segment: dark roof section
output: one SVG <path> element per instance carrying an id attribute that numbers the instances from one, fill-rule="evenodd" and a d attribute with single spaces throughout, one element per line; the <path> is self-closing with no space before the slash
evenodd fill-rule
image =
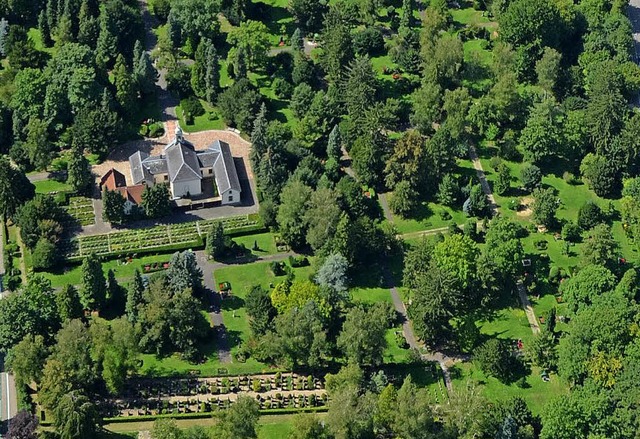
<path id="1" fill-rule="evenodd" d="M 228 143 L 217 140 L 209 147 L 209 151 L 218 152 L 218 157 L 213 166 L 215 178 L 219 193 L 222 194 L 231 189 L 241 192 L 241 188 L 235 164 Z"/>
<path id="2" fill-rule="evenodd" d="M 149 157 L 149 154 L 142 151 L 138 151 L 129 157 L 129 163 L 130 161 L 131 175 L 133 180 L 133 184 L 139 184 L 145 181 L 150 177 L 147 169 L 143 166 L 142 162 Z"/>
<path id="3" fill-rule="evenodd" d="M 172 144 L 165 149 L 166 159 L 170 182 L 176 182 L 193 180 L 195 178 L 202 179 L 198 158 L 193 148 L 187 144 L 180 141 Z"/>
<path id="4" fill-rule="evenodd" d="M 167 164 L 166 159 L 162 156 L 149 156 L 148 158 L 144 159 L 142 163 L 144 167 L 149 174 L 154 175 L 167 173 Z"/>

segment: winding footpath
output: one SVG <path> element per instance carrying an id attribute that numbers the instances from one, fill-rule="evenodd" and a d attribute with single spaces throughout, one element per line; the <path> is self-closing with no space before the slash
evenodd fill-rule
<path id="1" fill-rule="evenodd" d="M 494 216 L 498 214 L 497 204 L 493 195 L 491 187 L 488 182 L 481 162 L 478 156 L 475 146 L 471 144 L 469 146 L 469 155 L 481 184 L 483 190 L 489 200 L 492 216 Z M 540 332 L 538 321 L 528 297 L 526 288 L 521 280 L 516 281 L 518 295 L 526 315 L 529 322 L 529 325 L 533 333 L 536 334 Z"/>

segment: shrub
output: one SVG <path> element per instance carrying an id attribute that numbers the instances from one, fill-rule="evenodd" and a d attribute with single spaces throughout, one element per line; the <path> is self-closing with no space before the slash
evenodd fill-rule
<path id="1" fill-rule="evenodd" d="M 270 263 L 270 269 L 274 275 L 275 276 L 281 276 L 287 273 L 285 271 L 285 266 L 283 262 L 277 262 L 275 261 Z"/>
<path id="2" fill-rule="evenodd" d="M 522 184 L 525 190 L 529 192 L 533 192 L 536 188 L 540 187 L 542 179 L 542 174 L 540 168 L 534 165 L 527 165 L 522 169 L 521 174 L 521 178 Z"/>
<path id="3" fill-rule="evenodd" d="M 548 246 L 548 242 L 546 240 L 542 239 L 535 241 L 534 246 L 539 250 L 546 250 Z"/>
<path id="4" fill-rule="evenodd" d="M 33 251 L 32 258 L 32 262 L 34 270 L 45 270 L 54 266 L 58 259 L 58 253 L 54 244 L 47 239 L 43 237 L 38 240 L 38 241 Z"/>
<path id="5" fill-rule="evenodd" d="M 205 114 L 205 110 L 201 103 L 199 99 L 193 96 L 188 97 L 188 98 L 181 101 L 181 107 L 184 113 L 185 117 L 188 115 L 195 117 L 201 116 Z"/>
<path id="6" fill-rule="evenodd" d="M 452 219 L 452 217 L 450 213 L 446 210 L 442 210 L 438 212 L 438 214 L 442 220 L 448 221 Z"/>
<path id="7" fill-rule="evenodd" d="M 499 167 L 502 163 L 502 159 L 501 158 L 497 156 L 493 156 L 490 160 L 490 164 L 491 168 L 495 171 L 497 171 Z"/>
<path id="8" fill-rule="evenodd" d="M 566 170 L 563 174 L 563 180 L 568 184 L 573 185 L 577 184 L 578 181 L 574 175 L 574 174 L 571 173 L 567 171 Z"/>
<path id="9" fill-rule="evenodd" d="M 589 230 L 603 221 L 603 213 L 599 206 L 592 201 L 588 201 L 583 205 L 580 208 L 578 213 L 577 224 L 581 229 L 585 231 Z"/>
<path id="10" fill-rule="evenodd" d="M 576 223 L 572 222 L 568 222 L 563 225 L 561 233 L 563 239 L 570 242 L 578 242 L 581 237 L 581 229 Z"/>
<path id="11" fill-rule="evenodd" d="M 149 130 L 148 135 L 149 137 L 156 138 L 162 136 L 164 133 L 164 128 L 162 123 L 158 122 L 156 122 L 149 126 Z"/>
<path id="12" fill-rule="evenodd" d="M 273 80 L 272 87 L 273 91 L 277 98 L 282 99 L 286 99 L 290 98 L 293 92 L 293 85 L 291 84 L 285 79 L 281 77 L 277 77 Z"/>

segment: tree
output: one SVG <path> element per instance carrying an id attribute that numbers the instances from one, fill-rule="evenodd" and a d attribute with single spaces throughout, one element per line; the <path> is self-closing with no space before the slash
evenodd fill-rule
<path id="1" fill-rule="evenodd" d="M 239 49 L 246 55 L 247 66 L 248 70 L 253 71 L 264 68 L 267 57 L 267 52 L 271 44 L 268 29 L 265 24 L 259 21 L 249 20 L 240 23 L 239 27 L 233 29 L 227 36 L 227 42 L 233 46 L 229 53 L 229 59 L 235 59 Z"/>
<path id="2" fill-rule="evenodd" d="M 131 323 L 135 323 L 137 320 L 139 309 L 143 302 L 143 295 L 145 288 L 140 272 L 136 269 L 134 273 L 134 278 L 127 291 L 127 298 L 125 306 L 125 311 L 127 318 Z"/>
<path id="3" fill-rule="evenodd" d="M 348 65 L 353 58 L 353 51 L 351 41 L 351 35 L 348 15 L 337 6 L 333 5 L 329 9 L 328 13 L 324 15 L 324 24 L 322 36 L 324 52 L 320 60 L 320 63 L 326 72 L 331 82 L 336 82 L 344 76 L 344 66 Z M 314 0 L 303 0 L 306 2 L 310 2 Z"/>
<path id="4" fill-rule="evenodd" d="M 441 181 L 438 186 L 438 191 L 436 195 L 437 201 L 447 206 L 451 207 L 455 205 L 460 195 L 460 188 L 458 183 L 455 177 L 452 174 L 448 173 L 443 176 Z"/>
<path id="5" fill-rule="evenodd" d="M 584 179 L 597 195 L 603 197 L 611 197 L 618 189 L 619 182 L 616 175 L 617 173 L 613 163 L 605 156 L 588 153 L 583 159 L 580 166 L 580 171 Z"/>
<path id="6" fill-rule="evenodd" d="M 562 115 L 554 99 L 548 98 L 533 107 L 525 126 L 521 133 L 520 140 L 520 145 L 524 152 L 525 160 L 535 163 L 540 163 L 550 159 L 551 157 L 558 156 L 563 142 L 561 126 L 562 119 Z"/>
<path id="7" fill-rule="evenodd" d="M 313 249 L 317 251 L 328 246 L 335 233 L 342 211 L 338 203 L 339 195 L 336 190 L 325 188 L 319 188 L 311 194 L 306 211 L 303 218 L 307 227 L 306 240 Z"/>
<path id="8" fill-rule="evenodd" d="M 59 260 L 59 256 L 55 244 L 45 237 L 41 237 L 36 244 L 33 250 L 32 257 L 32 262 L 34 270 L 46 270 L 55 266 Z"/>
<path id="9" fill-rule="evenodd" d="M 119 192 L 109 190 L 105 188 L 102 193 L 103 209 L 103 220 L 113 224 L 121 224 L 124 220 L 125 215 L 124 208 L 126 200 Z"/>
<path id="10" fill-rule="evenodd" d="M 259 111 L 261 103 L 261 98 L 259 93 L 251 83 L 245 78 L 238 79 L 218 97 L 218 105 L 221 113 L 226 123 L 233 126 L 236 126 L 245 131 L 251 130 L 255 116 Z"/>
<path id="11" fill-rule="evenodd" d="M 413 188 L 409 182 L 404 180 L 397 183 L 389 201 L 389 206 L 394 213 L 403 217 L 407 217 L 415 210 L 419 203 L 418 202 L 419 193 Z"/>
<path id="12" fill-rule="evenodd" d="M 315 414 L 297 414 L 292 421 L 292 428 L 286 439 L 328 439 L 328 434 L 323 424 Z"/>
<path id="13" fill-rule="evenodd" d="M 133 75 L 129 69 L 123 56 L 119 54 L 116 60 L 116 63 L 113 70 L 114 82 L 116 89 L 116 99 L 124 115 L 132 116 L 136 110 L 137 106 L 137 94 L 136 81 Z"/>
<path id="14" fill-rule="evenodd" d="M 30 386 L 32 382 L 40 382 L 42 375 L 42 371 L 48 354 L 48 350 L 43 335 L 27 335 L 17 344 L 10 350 L 7 359 L 7 366 L 15 375 L 19 386 Z"/>
<path id="15" fill-rule="evenodd" d="M 429 439 L 434 437 L 435 429 L 434 413 L 431 408 L 430 397 L 426 389 L 418 389 L 411 379 L 411 375 L 408 375 L 397 393 L 397 399 L 395 412 L 393 417 L 392 426 L 393 430 L 399 437 L 421 439 Z"/>
<path id="16" fill-rule="evenodd" d="M 420 88 L 414 92 L 412 101 L 413 103 L 413 111 L 410 118 L 411 123 L 417 128 L 419 132 L 426 135 L 434 132 L 433 125 L 440 119 L 440 111 L 442 96 L 442 89 L 439 84 L 432 82 L 424 82 Z"/>
<path id="17" fill-rule="evenodd" d="M 304 42 L 303 38 L 302 33 L 299 27 L 297 27 L 291 37 L 290 41 L 291 41 L 290 45 L 294 50 L 299 52 L 304 51 Z"/>
<path id="18" fill-rule="evenodd" d="M 320 286 L 324 286 L 332 288 L 336 292 L 341 294 L 347 292 L 349 280 L 348 278 L 349 262 L 345 257 L 338 253 L 334 253 L 328 256 L 318 271 L 315 278 L 317 282 Z"/>
<path id="19" fill-rule="evenodd" d="M 60 401 L 54 412 L 54 425 L 56 430 L 62 439 L 90 439 L 96 436 L 97 426 L 100 420 L 97 410 L 93 403 L 87 397 L 76 391 L 73 391 L 63 396 Z"/>
<path id="20" fill-rule="evenodd" d="M 79 193 L 84 194 L 89 194 L 93 185 L 94 180 L 90 164 L 81 151 L 75 151 L 70 157 L 68 165 L 68 174 L 67 183 L 70 184 L 73 189 Z"/>
<path id="21" fill-rule="evenodd" d="M 206 241 L 206 253 L 215 259 L 219 259 L 222 255 L 223 256 L 226 250 L 224 231 L 223 225 L 221 221 L 216 221 L 210 228 L 207 234 Z"/>
<path id="22" fill-rule="evenodd" d="M 542 180 L 542 174 L 540 168 L 533 164 L 529 164 L 524 166 L 521 171 L 521 175 L 520 177 L 523 187 L 526 191 L 531 192 L 540 187 Z"/>
<path id="23" fill-rule="evenodd" d="M 528 346 L 527 353 L 533 364 L 547 371 L 556 369 L 557 363 L 557 349 L 555 337 L 551 332 L 545 330 L 535 336 Z"/>
<path id="24" fill-rule="evenodd" d="M 174 294 L 190 289 L 195 293 L 200 293 L 203 289 L 203 274 L 197 263 L 196 256 L 192 251 L 188 250 L 181 252 L 177 252 L 173 254 L 170 260 L 170 266 L 166 273 L 170 290 Z"/>
<path id="25" fill-rule="evenodd" d="M 303 365 L 313 368 L 317 368 L 323 365 L 325 357 L 328 353 L 328 344 L 326 338 L 326 332 L 322 324 L 322 319 L 327 317 L 321 314 L 318 304 L 315 300 L 306 300 L 294 306 L 280 311 L 274 322 L 275 331 L 268 333 L 266 341 L 271 358 L 275 359 L 277 363 L 288 368 L 296 368 Z M 273 305 L 278 308 L 277 304 Z"/>
<path id="26" fill-rule="evenodd" d="M 387 187 L 395 188 L 396 184 L 404 181 L 409 187 L 415 191 L 424 187 L 428 177 L 426 170 L 428 169 L 428 158 L 424 140 L 420 134 L 414 129 L 405 133 L 401 139 L 396 142 L 392 156 L 388 160 L 385 170 Z"/>
<path id="27" fill-rule="evenodd" d="M 485 193 L 481 185 L 476 183 L 471 189 L 465 211 L 469 216 L 484 217 L 489 213 L 489 202 Z"/>
<path id="28" fill-rule="evenodd" d="M 337 161 L 341 160 L 342 154 L 342 141 L 339 126 L 335 125 L 329 135 L 327 147 L 327 158 L 333 158 Z"/>
<path id="29" fill-rule="evenodd" d="M 102 265 L 98 257 L 94 253 L 90 253 L 83 261 L 81 268 L 82 285 L 79 292 L 81 304 L 85 310 L 101 310 L 105 304 L 106 296 L 106 280 L 102 269 Z"/>
<path id="30" fill-rule="evenodd" d="M 38 418 L 27 410 L 20 410 L 11 420 L 6 436 L 7 439 L 37 439 L 38 435 L 37 431 L 39 425 Z"/>
<path id="31" fill-rule="evenodd" d="M 506 11 L 499 15 L 498 19 L 501 30 L 501 39 L 519 49 L 521 71 L 525 75 L 533 71 L 535 61 L 538 59 L 544 47 L 558 48 L 562 39 L 566 34 L 568 30 L 564 23 L 556 5 L 548 0 L 537 0 L 533 1 L 518 0 L 509 3 Z"/>
<path id="32" fill-rule="evenodd" d="M 0 213 L 4 219 L 11 217 L 15 214 L 19 207 L 27 201 L 34 197 L 35 193 L 35 187 L 27 178 L 24 173 L 12 166 L 7 156 L 2 156 L 0 159 Z"/>
<path id="33" fill-rule="evenodd" d="M 612 235 L 610 227 L 605 224 L 599 224 L 591 229 L 588 233 L 582 249 L 582 261 L 585 265 L 592 264 L 596 264 L 609 267 L 613 267 L 618 264 L 619 250 L 619 245 Z"/>
<path id="34" fill-rule="evenodd" d="M 327 10 L 326 5 L 313 0 L 290 0 L 288 6 L 297 23 L 307 32 L 311 32 L 320 30 L 322 23 L 322 18 Z"/>
<path id="35" fill-rule="evenodd" d="M 503 340 L 492 338 L 484 343 L 474 350 L 474 360 L 479 366 L 482 371 L 487 375 L 496 377 L 500 381 L 504 382 L 509 376 L 513 362 L 509 348 L 507 344 Z"/>
<path id="36" fill-rule="evenodd" d="M 152 430 L 151 435 L 153 439 L 181 439 L 183 436 L 183 431 L 177 425 L 175 419 L 165 418 L 159 418 L 154 421 Z"/>
<path id="37" fill-rule="evenodd" d="M 291 179 L 283 189 L 280 197 L 281 204 L 278 210 L 277 219 L 278 226 L 282 234 L 283 239 L 293 247 L 298 248 L 305 244 L 306 224 L 303 219 L 308 207 L 309 200 L 313 191 L 302 182 Z"/>
<path id="38" fill-rule="evenodd" d="M 253 334 L 256 335 L 264 335 L 271 326 L 272 321 L 276 317 L 277 313 L 276 309 L 273 307 L 269 292 L 260 286 L 258 285 L 252 287 L 247 294 L 245 301 L 245 306 L 249 320 L 249 325 Z"/>
<path id="39" fill-rule="evenodd" d="M 83 314 L 82 306 L 77 289 L 72 285 L 66 284 L 61 290 L 56 293 L 55 299 L 58 312 L 60 316 L 60 320 L 63 321 L 71 320 L 81 318 Z"/>
<path id="40" fill-rule="evenodd" d="M 506 165 L 502 164 L 497 168 L 497 177 L 493 187 L 494 191 L 499 195 L 505 195 L 509 191 L 510 187 L 510 183 L 511 177 L 509 168 Z"/>
<path id="41" fill-rule="evenodd" d="M 112 99 L 107 89 L 104 89 L 101 102 L 99 108 L 92 106 L 85 107 L 75 115 L 75 120 L 71 129 L 72 135 L 72 146 L 79 151 L 89 151 L 97 154 L 101 157 L 105 157 L 109 151 L 109 148 L 115 145 L 118 141 L 121 121 L 117 113 L 113 110 L 111 105 Z"/>
<path id="42" fill-rule="evenodd" d="M 557 220 L 556 213 L 558 206 L 558 199 L 553 188 L 548 188 L 544 189 L 537 189 L 533 192 L 534 200 L 532 207 L 532 216 L 535 222 L 550 228 L 556 225 Z"/>
<path id="43" fill-rule="evenodd" d="M 373 307 L 367 310 L 362 307 L 355 307 L 348 312 L 341 332 L 337 340 L 337 345 L 344 353 L 347 359 L 359 365 L 368 365 L 375 366 L 381 364 L 383 360 L 383 354 L 387 344 L 385 334 L 388 327 L 388 323 L 382 307 Z"/>
<path id="44" fill-rule="evenodd" d="M 603 213 L 599 206 L 592 201 L 588 201 L 579 208 L 578 215 L 577 224 L 581 229 L 586 231 L 594 227 L 599 224 L 603 221 Z"/>
<path id="45" fill-rule="evenodd" d="M 33 275 L 28 278 L 28 282 L 20 289 L 19 294 L 13 294 L 0 301 L 0 348 L 5 352 L 29 334 L 34 335 L 42 335 L 48 340 L 59 329 L 60 321 L 56 308 L 53 290 L 49 281 L 40 275 Z"/>
<path id="46" fill-rule="evenodd" d="M 216 433 L 218 438 L 223 439 L 229 439 L 244 438 L 248 439 L 257 438 L 257 432 L 256 430 L 259 417 L 259 405 L 253 398 L 246 396 L 239 396 L 235 403 L 228 409 L 220 412 L 218 416 L 219 423 L 216 426 Z"/>
<path id="47" fill-rule="evenodd" d="M 545 47 L 541 58 L 536 62 L 535 69 L 537 75 L 538 83 L 543 89 L 549 93 L 553 94 L 556 88 L 560 74 L 560 65 L 562 57 L 561 53 L 554 49 L 549 47 Z"/>
<path id="48" fill-rule="evenodd" d="M 166 184 L 156 184 L 152 186 L 146 186 L 142 194 L 142 202 L 141 204 L 147 217 L 152 218 L 160 218 L 169 215 L 172 209 L 171 196 L 168 185 Z"/>

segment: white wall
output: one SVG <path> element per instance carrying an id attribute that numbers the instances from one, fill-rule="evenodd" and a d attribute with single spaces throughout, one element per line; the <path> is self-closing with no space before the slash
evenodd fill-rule
<path id="1" fill-rule="evenodd" d="M 241 195 L 239 191 L 236 191 L 232 189 L 228 190 L 222 194 L 222 199 L 221 201 L 222 205 L 235 204 L 239 203 L 241 200 Z M 232 200 L 233 201 L 229 201 L 231 196 Z"/>
<path id="2" fill-rule="evenodd" d="M 201 180 L 197 179 L 188 181 L 176 182 L 171 184 L 171 191 L 174 197 L 186 197 L 187 193 L 192 196 L 199 195 L 202 193 L 201 186 Z"/>

